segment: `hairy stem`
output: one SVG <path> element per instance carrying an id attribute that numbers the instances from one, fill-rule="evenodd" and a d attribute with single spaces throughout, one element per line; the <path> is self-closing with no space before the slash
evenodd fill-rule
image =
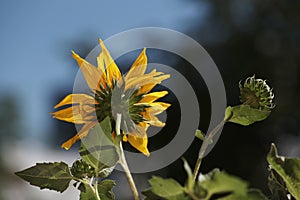
<path id="1" fill-rule="evenodd" d="M 96 196 L 97 200 L 100 200 L 100 198 L 98 190 L 98 173 L 96 173 L 96 175 L 94 185 L 94 189 Z"/>
<path id="2" fill-rule="evenodd" d="M 123 168 L 128 182 L 132 192 L 135 200 L 139 200 L 139 194 L 138 192 L 132 176 L 127 163 L 124 152 L 122 144 L 122 141 L 120 141 L 120 157 L 119 162 L 122 167 Z M 118 113 L 117 115 L 116 124 L 116 134 L 118 135 L 122 134 L 120 133 L 121 117 L 122 117 L 121 114 Z"/>
<path id="3" fill-rule="evenodd" d="M 226 120 L 222 120 L 208 135 L 208 137 L 203 140 L 203 143 L 200 150 L 195 167 L 194 169 L 193 176 L 194 181 L 195 181 L 199 172 L 200 167 L 202 162 L 203 157 L 209 145 L 210 145 L 213 138 L 216 134 L 223 126 L 226 122 Z"/>

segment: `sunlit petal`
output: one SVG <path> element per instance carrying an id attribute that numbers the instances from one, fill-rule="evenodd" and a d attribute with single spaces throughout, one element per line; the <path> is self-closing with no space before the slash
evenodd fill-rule
<path id="1" fill-rule="evenodd" d="M 144 93 L 149 92 L 155 85 L 159 84 L 164 80 L 170 77 L 169 75 L 160 75 L 164 73 L 159 72 L 155 73 L 158 75 L 154 76 L 151 74 L 145 74 L 142 76 L 130 79 L 126 82 L 125 90 L 129 89 L 130 88 L 138 87 L 141 88 L 139 92 L 139 93 L 143 93 L 141 91 L 143 87 L 144 86 L 153 85 L 151 89 L 149 91 L 145 91 L 145 89 L 144 88 Z"/>
<path id="2" fill-rule="evenodd" d="M 64 143 L 63 143 L 61 147 L 67 150 L 69 150 L 74 143 L 84 137 L 88 135 L 89 129 L 93 128 L 97 123 L 98 122 L 94 121 L 89 123 L 88 123 L 84 125 L 78 133 L 73 137 Z"/>
<path id="3" fill-rule="evenodd" d="M 146 134 L 145 128 L 141 127 L 138 127 L 140 133 L 132 132 L 127 135 L 128 142 L 135 148 L 141 152 L 145 155 L 148 156 L 150 155 L 149 151 L 147 147 L 148 142 L 148 138 Z"/>
<path id="4" fill-rule="evenodd" d="M 79 55 L 72 51 L 72 55 L 73 57 L 77 62 L 83 74 L 89 88 L 93 91 L 97 89 L 99 90 L 99 84 L 98 84 L 103 73 L 100 72 L 96 67 L 89 63 L 85 60 L 80 57 Z"/>
<path id="5" fill-rule="evenodd" d="M 125 81 L 126 81 L 132 78 L 137 78 L 141 76 L 145 73 L 147 65 L 147 59 L 148 61 L 146 54 L 146 49 L 145 47 L 133 64 L 129 71 L 125 77 Z"/>
<path id="6" fill-rule="evenodd" d="M 94 111 L 94 107 L 93 107 L 86 105 L 83 106 L 77 105 L 66 108 L 62 109 L 52 113 L 54 118 L 68 122 L 74 123 L 77 124 L 82 124 L 87 122 L 95 118 L 93 115 L 88 115 Z"/>
<path id="7" fill-rule="evenodd" d="M 143 99 L 138 103 L 151 103 L 162 97 L 163 97 L 169 93 L 166 91 L 161 91 L 159 92 L 154 92 L 144 95 Z"/>
<path id="8" fill-rule="evenodd" d="M 55 106 L 53 107 L 56 108 L 67 105 L 78 104 L 97 104 L 94 97 L 86 94 L 69 94 L 60 102 Z"/>
<path id="9" fill-rule="evenodd" d="M 99 41 L 102 51 L 102 56 L 98 59 L 103 59 L 103 62 L 106 68 L 106 74 L 107 84 L 111 87 L 114 80 L 120 80 L 122 76 L 120 71 L 119 69 L 112 58 L 110 54 L 106 48 L 102 40 L 100 38 Z M 98 62 L 100 62 L 99 60 Z"/>
<path id="10" fill-rule="evenodd" d="M 162 122 L 155 116 L 161 113 L 167 109 L 170 105 L 171 104 L 160 102 L 156 102 L 148 104 L 152 107 L 146 108 L 146 112 L 144 112 L 142 113 L 143 117 L 147 120 L 146 122 L 154 126 L 161 127 L 165 126 L 165 123 Z"/>

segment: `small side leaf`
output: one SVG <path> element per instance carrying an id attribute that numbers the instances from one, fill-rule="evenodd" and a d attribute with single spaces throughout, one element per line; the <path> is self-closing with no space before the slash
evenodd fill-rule
<path id="1" fill-rule="evenodd" d="M 112 190 L 115 185 L 115 181 L 106 179 L 107 180 L 104 180 L 98 184 L 98 189 L 99 195 L 101 200 L 111 200 L 115 199 L 114 194 Z"/>
<path id="2" fill-rule="evenodd" d="M 149 181 L 152 187 L 151 190 L 154 194 L 160 197 L 170 200 L 174 200 L 185 199 L 184 189 L 178 182 L 173 179 L 165 179 L 155 176 L 153 176 Z"/>
<path id="3" fill-rule="evenodd" d="M 250 189 L 247 194 L 248 199 L 246 200 L 268 200 L 268 199 L 260 190 L 256 189 Z"/>
<path id="4" fill-rule="evenodd" d="M 92 189 L 89 185 L 84 185 L 84 190 L 81 190 L 80 195 L 80 200 L 96 200 L 95 194 L 94 193 Z"/>
<path id="5" fill-rule="evenodd" d="M 98 193 L 101 200 L 114 200 L 114 195 L 112 190 L 115 185 L 115 181 L 111 180 L 103 180 L 102 182 L 98 183 Z M 81 190 L 80 196 L 80 200 L 95 200 L 98 198 L 94 195 L 96 195 L 94 192 L 94 188 L 91 186 L 87 184 L 82 184 L 81 187 L 80 192 Z"/>
<path id="6" fill-rule="evenodd" d="M 272 169 L 270 169 L 270 173 L 268 179 L 268 185 L 269 189 L 271 192 L 272 196 L 272 200 L 280 200 L 287 199 L 288 192 L 286 188 L 286 185 L 284 181 L 276 171 Z"/>
<path id="7" fill-rule="evenodd" d="M 248 189 L 248 185 L 246 182 L 239 178 L 228 174 L 217 169 L 215 169 L 209 173 L 205 175 L 200 174 L 199 179 L 199 183 L 207 192 L 207 194 L 205 198 L 206 200 L 210 199 L 213 195 L 220 194 L 228 194 L 228 198 L 229 198 L 233 195 L 238 196 L 246 196 Z"/>
<path id="8" fill-rule="evenodd" d="M 32 185 L 40 187 L 42 189 L 47 189 L 54 190 L 60 192 L 61 192 L 65 191 L 68 187 L 70 182 L 73 178 L 70 172 L 69 168 L 67 164 L 62 162 L 56 162 L 52 163 L 38 163 L 34 166 L 19 172 L 14 173 L 23 179 L 27 181 Z"/>
<path id="9" fill-rule="evenodd" d="M 247 193 L 247 194 L 242 196 L 240 195 L 235 194 L 229 195 L 223 198 L 218 199 L 221 200 L 268 200 L 267 197 L 258 190 L 254 189 L 250 189 Z"/>
<path id="10" fill-rule="evenodd" d="M 158 196 L 151 191 L 151 187 L 150 189 L 148 189 L 142 192 L 142 193 L 146 198 L 143 200 L 161 200 L 161 197 Z"/>
<path id="11" fill-rule="evenodd" d="M 264 120 L 270 115 L 271 111 L 257 109 L 252 107 L 248 105 L 239 105 L 234 107 L 228 106 L 226 109 L 225 116 L 225 120 L 229 122 L 236 123 L 245 126 L 247 126 L 255 122 L 261 121 Z"/>
<path id="12" fill-rule="evenodd" d="M 297 199 L 300 199 L 300 159 L 295 158 L 291 158 L 280 156 L 278 156 L 277 151 L 275 144 L 272 144 L 271 147 L 270 151 L 267 157 L 267 160 L 269 164 L 271 169 L 273 170 L 283 179 L 290 194 Z"/>
<path id="13" fill-rule="evenodd" d="M 111 173 L 119 158 L 119 155 L 117 150 L 118 146 L 113 143 L 111 134 L 112 130 L 109 118 L 105 118 L 101 123 L 96 125 L 85 138 L 82 138 L 81 142 L 81 146 L 79 150 L 80 155 L 84 161 L 85 161 L 95 169 L 99 173 L 101 177 L 106 177 Z"/>

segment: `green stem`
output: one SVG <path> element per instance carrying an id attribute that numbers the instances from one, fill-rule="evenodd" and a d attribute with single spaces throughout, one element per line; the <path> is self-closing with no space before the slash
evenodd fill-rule
<path id="1" fill-rule="evenodd" d="M 209 145 L 210 145 L 213 138 L 220 129 L 225 124 L 227 120 L 224 119 L 208 134 L 208 137 L 203 140 L 203 143 L 200 150 L 197 160 L 194 170 L 193 175 L 193 180 L 195 181 L 197 176 L 199 172 L 200 167 L 202 162 L 203 157 Z"/>
<path id="2" fill-rule="evenodd" d="M 133 194 L 135 200 L 140 200 L 138 191 L 137 190 L 137 189 L 130 171 L 126 160 L 122 144 L 122 141 L 120 141 L 120 157 L 119 162 L 122 167 L 123 168 L 128 182 L 131 190 Z M 116 134 L 118 135 L 122 134 L 120 133 L 121 117 L 122 117 L 121 114 L 118 113 L 117 115 L 116 124 Z"/>
<path id="3" fill-rule="evenodd" d="M 184 190 L 186 194 L 187 194 L 194 200 L 203 200 L 201 197 L 201 199 L 197 197 L 194 193 L 189 190 L 185 188 Z"/>
<path id="4" fill-rule="evenodd" d="M 98 173 L 96 173 L 96 175 L 94 185 L 94 191 L 96 195 L 95 195 L 97 199 L 98 200 L 100 200 L 100 198 L 98 190 Z"/>

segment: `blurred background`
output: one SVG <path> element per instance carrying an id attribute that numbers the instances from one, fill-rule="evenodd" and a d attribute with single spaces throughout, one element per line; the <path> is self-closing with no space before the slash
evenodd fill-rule
<path id="1" fill-rule="evenodd" d="M 216 167 L 247 180 L 252 187 L 258 188 L 268 195 L 267 180 L 267 164 L 265 160 L 271 141 L 277 144 L 280 154 L 300 157 L 300 109 L 299 105 L 300 73 L 300 1 L 294 0 L 281 1 L 277 0 L 168 0 L 162 1 L 156 0 L 143 2 L 135 0 L 127 1 L 102 1 L 91 0 L 84 3 L 78 0 L 69 1 L 33 1 L 0 0 L 0 56 L 1 60 L 0 87 L 0 200 L 20 200 L 51 199 L 78 199 L 78 191 L 72 187 L 62 194 L 47 190 L 41 191 L 18 178 L 13 173 L 33 165 L 37 162 L 56 161 L 62 160 L 70 164 L 79 157 L 75 148 L 70 151 L 63 151 L 59 146 L 76 132 L 74 125 L 52 119 L 49 113 L 53 111 L 53 106 L 67 94 L 71 93 L 78 68 L 71 56 L 72 49 L 84 58 L 97 44 L 99 36 L 104 40 L 114 34 L 134 28 L 149 26 L 169 28 L 182 32 L 196 40 L 207 50 L 218 67 L 225 83 L 228 105 L 234 105 L 239 103 L 238 81 L 254 74 L 260 78 L 267 79 L 269 84 L 274 88 L 276 107 L 269 118 L 263 122 L 244 127 L 233 124 L 226 125 L 216 146 L 204 160 L 201 171 L 205 173 Z M 198 127 L 205 131 L 209 123 L 209 95 L 201 78 L 194 77 L 192 67 L 186 61 L 168 53 L 148 50 L 149 61 L 170 65 L 186 76 L 196 90 L 200 102 L 201 116 L 208 116 L 206 120 L 202 117 Z M 134 175 L 140 190 L 148 187 L 146 179 L 154 174 L 174 178 L 183 183 L 186 177 L 180 159 L 164 169 L 151 173 Z M 131 199 L 129 188 L 122 173 L 116 171 L 111 178 L 116 179 L 119 186 L 115 187 L 116 199 Z M 172 139 L 168 134 L 150 139 L 149 150 L 155 150 Z M 202 142 L 196 140 L 184 155 L 193 167 L 198 149 Z M 137 52 L 117 59 L 117 63 L 126 72 Z M 177 131 L 172 126 L 177 121 L 170 116 L 167 127 L 163 131 L 172 135 Z M 172 106 L 168 112 L 176 114 L 176 106 Z M 170 102 L 176 104 L 176 100 L 169 99 Z"/>

